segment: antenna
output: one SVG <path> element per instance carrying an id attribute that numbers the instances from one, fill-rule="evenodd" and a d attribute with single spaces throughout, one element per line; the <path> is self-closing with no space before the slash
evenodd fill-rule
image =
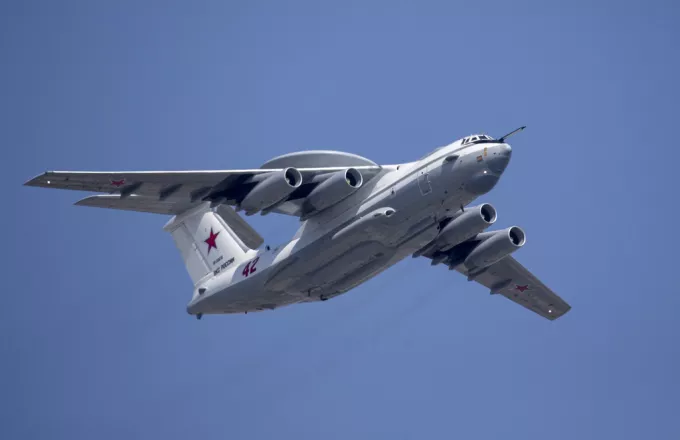
<path id="1" fill-rule="evenodd" d="M 499 139 L 498 138 L 498 142 L 504 142 L 505 140 L 506 139 L 515 134 L 522 131 L 527 127 L 525 126 L 523 126 L 503 136 Z"/>

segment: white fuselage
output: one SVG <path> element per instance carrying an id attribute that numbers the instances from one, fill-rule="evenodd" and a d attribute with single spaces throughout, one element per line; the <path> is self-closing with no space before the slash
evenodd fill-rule
<path id="1" fill-rule="evenodd" d="M 434 239 L 438 235 L 440 222 L 494 187 L 508 162 L 510 149 L 507 144 L 491 143 L 461 145 L 459 140 L 415 162 L 384 167 L 378 175 L 345 200 L 307 219 L 290 242 L 275 248 L 251 251 L 246 261 L 199 284 L 187 309 L 191 313 L 237 313 L 271 309 L 295 303 L 324 300 L 345 292 L 371 278 L 414 252 Z"/>

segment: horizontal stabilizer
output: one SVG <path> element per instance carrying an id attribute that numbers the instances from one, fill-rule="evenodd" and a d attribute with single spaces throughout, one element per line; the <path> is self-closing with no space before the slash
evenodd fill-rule
<path id="1" fill-rule="evenodd" d="M 249 224 L 237 213 L 230 206 L 221 205 L 216 210 L 217 214 L 221 217 L 238 238 L 250 249 L 258 249 L 264 242 L 264 238 Z"/>
<path id="2" fill-rule="evenodd" d="M 188 210 L 193 206 L 191 202 L 181 203 L 159 200 L 156 198 L 132 195 L 126 197 L 115 194 L 113 195 L 98 195 L 85 198 L 77 202 L 76 205 L 141 212 L 169 215 L 178 215 Z M 220 205 L 217 209 L 217 213 L 249 249 L 257 249 L 264 241 L 263 237 L 256 231 L 238 214 L 230 206 Z"/>
<path id="3" fill-rule="evenodd" d="M 75 205 L 132 211 L 152 213 L 156 214 L 175 215 L 180 214 L 195 205 L 189 201 L 182 203 L 160 200 L 157 198 L 134 195 L 130 195 L 126 197 L 118 194 L 112 194 L 110 195 L 100 195 L 90 196 L 75 203 Z"/>

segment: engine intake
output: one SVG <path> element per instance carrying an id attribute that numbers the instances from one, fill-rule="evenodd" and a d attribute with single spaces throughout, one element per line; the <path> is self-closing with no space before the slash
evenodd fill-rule
<path id="1" fill-rule="evenodd" d="M 441 251 L 446 251 L 459 244 L 475 236 L 487 228 L 495 222 L 497 218 L 497 213 L 494 207 L 489 204 L 483 204 L 465 210 L 465 211 L 448 223 L 442 230 L 436 240 L 437 245 L 441 246 Z"/>
<path id="2" fill-rule="evenodd" d="M 363 183 L 363 176 L 356 168 L 349 168 L 347 170 L 336 172 L 321 183 L 307 196 L 305 203 L 305 209 L 307 212 L 320 211 L 329 207 L 341 201 L 353 193 L 361 187 Z"/>
<path id="3" fill-rule="evenodd" d="M 526 237 L 524 231 L 519 227 L 513 226 L 502 230 L 478 234 L 476 238 L 482 240 L 478 245 L 474 247 L 464 260 L 464 265 L 470 270 L 479 270 L 488 267 L 522 247 L 526 241 Z"/>
<path id="4" fill-rule="evenodd" d="M 251 215 L 263 209 L 270 207 L 286 198 L 302 184 L 302 175 L 297 169 L 292 167 L 277 171 L 269 174 L 250 191 L 243 200 L 239 206 L 246 211 L 246 215 Z"/>

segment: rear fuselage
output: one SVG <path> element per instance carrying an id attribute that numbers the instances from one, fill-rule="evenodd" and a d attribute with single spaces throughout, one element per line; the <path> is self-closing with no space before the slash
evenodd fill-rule
<path id="1" fill-rule="evenodd" d="M 507 144 L 489 143 L 466 145 L 456 141 L 415 162 L 383 167 L 380 173 L 348 198 L 305 220 L 292 240 L 276 248 L 253 251 L 244 262 L 234 267 L 229 267 L 197 286 L 188 308 L 189 313 L 237 313 L 271 309 L 295 303 L 324 300 L 345 292 L 371 278 L 419 249 L 437 236 L 442 221 L 494 187 L 510 160 L 510 148 Z"/>

